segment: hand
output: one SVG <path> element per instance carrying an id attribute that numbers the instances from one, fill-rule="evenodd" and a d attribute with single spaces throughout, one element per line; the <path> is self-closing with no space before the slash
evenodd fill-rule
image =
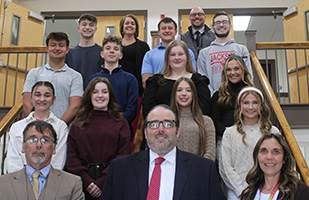
<path id="1" fill-rule="evenodd" d="M 97 185 L 92 182 L 92 184 L 91 182 L 87 188 L 88 193 L 93 197 L 98 198 L 101 196 L 101 190 Z"/>

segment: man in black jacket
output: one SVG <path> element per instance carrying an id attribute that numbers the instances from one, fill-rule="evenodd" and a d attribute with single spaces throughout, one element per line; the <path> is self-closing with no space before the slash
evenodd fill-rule
<path id="1" fill-rule="evenodd" d="M 205 23 L 205 19 L 206 19 L 205 13 L 202 8 L 198 7 L 194 7 L 190 12 L 189 19 L 192 25 L 188 27 L 188 31 L 182 34 L 181 35 L 181 40 L 185 42 L 190 49 L 194 52 L 195 58 L 197 60 L 199 52 L 202 49 L 209 46 L 211 42 L 215 40 L 215 35 L 211 30 Z"/>

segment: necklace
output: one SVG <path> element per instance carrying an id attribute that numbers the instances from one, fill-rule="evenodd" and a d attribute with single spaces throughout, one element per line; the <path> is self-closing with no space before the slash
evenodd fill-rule
<path id="1" fill-rule="evenodd" d="M 269 198 L 269 200 L 272 200 L 275 194 L 278 189 L 278 182 L 272 190 L 271 194 Z M 263 187 L 263 184 L 260 188 L 259 196 L 259 200 L 260 200 L 261 195 Z"/>
<path id="2" fill-rule="evenodd" d="M 246 128 L 252 132 L 253 131 L 260 126 L 259 125 L 258 123 L 251 126 L 249 125 L 245 125 Z"/>

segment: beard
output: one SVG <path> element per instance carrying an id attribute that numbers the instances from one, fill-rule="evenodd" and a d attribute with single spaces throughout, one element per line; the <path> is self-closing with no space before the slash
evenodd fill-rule
<path id="1" fill-rule="evenodd" d="M 192 22 L 192 27 L 196 30 L 197 30 L 201 29 L 204 25 L 204 23 L 202 23 L 199 25 L 194 25 Z"/>
<path id="2" fill-rule="evenodd" d="M 45 162 L 46 158 L 46 152 L 42 150 L 37 150 L 32 152 L 31 152 L 30 156 L 30 160 L 34 163 L 37 164 L 41 164 Z M 32 154 L 42 154 L 42 156 L 40 155 L 35 156 Z"/>
<path id="3" fill-rule="evenodd" d="M 219 38 L 224 38 L 228 36 L 230 31 L 228 31 L 225 33 L 220 34 L 215 31 L 214 30 L 215 35 Z"/>

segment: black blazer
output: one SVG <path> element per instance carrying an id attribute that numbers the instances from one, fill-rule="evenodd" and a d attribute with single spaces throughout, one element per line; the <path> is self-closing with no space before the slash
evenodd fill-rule
<path id="1" fill-rule="evenodd" d="M 174 189 L 173 200 L 224 200 L 219 182 L 216 169 L 214 162 L 203 157 L 182 151 L 177 149 L 176 158 L 176 171 Z M 149 151 L 136 152 L 138 153 L 125 156 L 115 159 L 111 162 L 107 177 L 104 184 L 100 200 L 146 200 L 148 188 L 149 156 Z"/>

